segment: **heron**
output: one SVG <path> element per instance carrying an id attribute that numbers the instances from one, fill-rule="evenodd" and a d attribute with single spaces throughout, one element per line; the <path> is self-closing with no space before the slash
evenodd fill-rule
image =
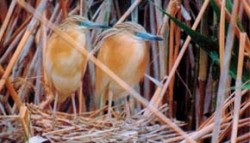
<path id="1" fill-rule="evenodd" d="M 122 22 L 124 23 L 117 24 L 112 28 L 105 31 L 100 34 L 96 41 L 95 47 L 98 52 L 97 55 L 97 59 L 99 60 L 129 85 L 132 87 L 139 83 L 144 76 L 148 61 L 149 51 L 147 44 L 148 40 L 158 41 L 163 39 L 160 37 L 146 32 L 146 31 L 142 26 L 136 23 L 132 22 Z M 111 78 L 97 66 L 96 70 L 95 95 L 95 101 L 99 107 L 103 106 L 108 99 L 108 115 L 110 117 L 112 98 L 114 101 L 129 94 Z"/>
<path id="2" fill-rule="evenodd" d="M 67 98 L 71 97 L 73 106 L 73 111 L 76 119 L 76 107 L 74 95 L 75 92 L 80 86 L 81 81 L 86 69 L 87 63 L 87 57 L 82 54 L 82 53 L 75 48 L 79 45 L 82 50 L 87 49 L 87 45 L 86 34 L 89 28 L 105 28 L 106 26 L 89 21 L 87 18 L 78 15 L 74 15 L 66 18 L 62 23 L 57 26 L 61 31 L 69 36 L 73 39 L 75 43 L 71 43 L 64 39 L 60 35 L 56 33 L 52 33 L 48 41 L 43 60 L 43 65 L 46 77 L 48 82 L 49 88 L 51 91 L 55 100 L 53 110 L 54 117 L 58 103 L 59 108 L 64 102 Z M 79 99 L 80 104 L 82 104 Z"/>

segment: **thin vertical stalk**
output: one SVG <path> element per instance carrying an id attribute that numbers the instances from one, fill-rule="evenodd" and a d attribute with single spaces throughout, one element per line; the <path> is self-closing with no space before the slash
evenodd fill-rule
<path id="1" fill-rule="evenodd" d="M 157 7 L 162 7 L 162 1 L 160 0 L 154 0 L 154 2 L 156 6 L 154 10 L 155 10 L 155 15 L 157 28 L 159 31 L 161 24 L 162 26 L 163 19 L 162 14 L 158 9 L 157 11 Z"/>
<path id="2" fill-rule="evenodd" d="M 220 23 L 219 28 L 220 26 L 219 31 L 220 29 L 219 34 L 219 47 L 220 63 L 220 70 L 222 71 L 224 60 L 224 46 L 225 30 L 225 0 L 222 0 L 221 8 Z"/>
<path id="3" fill-rule="evenodd" d="M 151 91 L 150 81 L 149 78 L 148 79 L 145 75 L 144 78 L 144 83 L 143 92 L 144 96 L 146 99 L 150 99 L 151 95 L 150 91 Z M 149 8 L 148 7 L 145 9 L 144 16 L 144 20 L 143 18 L 144 22 L 142 23 L 144 23 L 144 27 L 146 27 L 146 23 L 148 15 L 149 11 L 148 13 Z M 150 75 L 150 73 L 151 65 L 149 64 L 149 66 L 147 66 L 145 73 L 145 74 Z M 149 63 L 150 63 L 150 60 L 149 57 L 147 63 Z"/>
<path id="4" fill-rule="evenodd" d="M 138 7 L 135 7 L 135 8 L 131 14 L 131 17 L 132 21 L 138 23 Z M 136 2 L 136 0 L 131 0 L 131 4 L 132 3 Z"/>
<path id="5" fill-rule="evenodd" d="M 45 87 L 47 83 L 48 83 L 46 78 L 48 77 L 42 74 L 46 72 L 42 71 L 44 70 L 42 66 L 43 65 L 44 65 L 43 61 L 43 57 L 45 54 L 47 39 L 47 29 L 45 25 L 43 24 L 41 24 L 41 28 L 40 31 L 41 29 L 40 36 L 42 38 L 38 39 L 42 41 L 39 42 L 40 46 L 39 49 L 36 50 L 40 50 L 39 55 L 39 59 L 40 57 L 39 63 L 40 63 L 37 68 L 38 68 L 37 72 L 37 76 L 42 76 L 44 80 L 45 85 Z M 39 90 L 35 93 L 35 97 L 34 102 L 35 104 L 39 104 L 40 103 L 41 87 L 41 80 L 38 80 L 37 78 L 36 83 L 36 89 Z M 46 12 L 43 12 L 43 18 L 46 18 Z M 41 77 L 40 79 L 42 79 Z"/>
<path id="6" fill-rule="evenodd" d="M 174 22 L 172 21 L 170 21 L 170 27 L 169 42 L 168 51 L 169 49 L 168 54 L 168 74 L 170 70 L 171 71 L 172 68 L 174 64 L 173 57 L 174 41 L 174 28 L 175 30 Z M 168 100 L 169 108 L 169 113 L 170 117 L 173 117 L 173 110 L 174 106 L 173 95 L 173 88 L 174 88 L 173 84 L 174 76 L 173 76 L 169 84 Z M 170 13 L 173 17 L 173 12 L 172 14 L 170 10 Z M 169 2 L 171 3 L 173 1 Z M 170 3 L 169 5 L 170 7 Z"/>
<path id="7" fill-rule="evenodd" d="M 158 80 L 159 80 L 159 67 L 158 56 L 157 43 L 154 41 L 151 42 L 152 49 L 152 53 L 153 67 L 154 76 L 152 76 Z M 150 25 L 150 27 L 151 33 L 155 34 L 156 32 L 155 26 L 156 28 L 155 21 L 155 16 L 154 7 L 151 3 L 149 6 L 150 22 L 151 20 Z"/>
<path id="8" fill-rule="evenodd" d="M 237 139 L 238 123 L 239 119 L 239 115 L 241 103 L 241 89 L 242 79 L 241 81 L 242 75 L 243 64 L 244 56 L 244 52 L 246 40 L 247 35 L 245 34 L 247 33 L 241 33 L 240 36 L 240 42 L 238 64 L 237 72 L 236 85 L 236 91 L 234 99 L 234 108 L 232 132 L 231 139 L 231 143 L 236 143 Z"/>
<path id="9" fill-rule="evenodd" d="M 136 104 L 136 100 L 134 98 L 130 98 L 128 103 L 130 103 L 128 104 L 133 106 L 130 106 L 131 110 L 130 112 L 133 113 L 135 113 L 135 111 L 138 106 L 135 106 L 140 104 Z M 136 7 L 131 14 L 131 18 L 132 22 L 138 23 L 138 7 Z M 139 83 L 138 85 L 136 85 L 134 89 L 135 89 L 139 94 L 141 90 L 140 89 Z M 133 3 L 137 0 L 131 0 L 131 3 Z M 149 61 L 147 61 L 147 62 L 149 66 Z M 147 82 L 149 82 L 148 79 Z M 149 50 L 151 49 L 146 49 Z M 128 108 L 127 110 L 129 110 Z"/>
<path id="10" fill-rule="evenodd" d="M 84 4 L 83 0 L 80 0 L 80 15 L 83 16 L 84 12 L 83 13 L 84 9 Z"/>
<path id="11" fill-rule="evenodd" d="M 234 3 L 233 8 L 231 21 L 230 22 L 228 34 L 226 40 L 225 53 L 223 67 L 220 75 L 221 75 L 219 82 L 218 92 L 217 95 L 217 99 L 215 115 L 215 126 L 213 130 L 212 137 L 212 142 L 218 142 L 220 132 L 222 111 L 223 111 L 223 104 L 225 99 L 228 79 L 229 79 L 229 73 L 228 75 L 229 70 L 231 55 L 232 47 L 233 49 L 234 35 L 235 33 L 234 28 L 236 24 L 237 14 L 239 4 L 239 0 L 235 0 Z"/>
<path id="12" fill-rule="evenodd" d="M 36 78 L 35 79 L 35 87 L 36 91 L 35 93 L 34 102 L 35 104 L 39 104 L 40 103 L 41 87 L 41 81 L 42 77 L 41 79 L 42 71 L 42 47 L 43 45 L 41 44 L 40 48 L 37 49 L 37 55 L 38 53 L 37 58 L 36 65 L 34 65 L 34 67 L 36 70 L 34 74 Z M 42 31 L 43 33 L 43 30 Z"/>
<path id="13" fill-rule="evenodd" d="M 7 27 L 11 16 L 13 12 L 16 5 L 16 0 L 12 0 L 12 1 L 7 14 L 3 23 L 0 30 L 0 41 L 2 41 L 2 38 Z"/>
<path id="14" fill-rule="evenodd" d="M 176 58 L 175 57 L 175 53 L 178 51 L 175 51 L 176 42 L 175 44 L 176 37 L 175 33 L 176 27 L 175 23 L 172 21 L 170 21 L 170 27 L 169 25 L 170 32 L 169 30 L 169 35 L 168 44 L 169 42 L 168 49 L 168 65 L 167 72 L 169 73 L 173 66 Z M 169 106 L 169 113 L 170 117 L 173 117 L 174 115 L 174 97 L 174 79 L 175 81 L 174 75 L 170 82 L 169 87 L 169 91 L 167 95 L 168 98 L 167 99 Z M 176 15 L 179 11 L 180 10 L 179 1 L 170 1 L 167 9 L 168 13 L 174 17 L 176 17 Z"/>
<path id="15" fill-rule="evenodd" d="M 202 123 L 203 119 L 205 98 L 206 96 L 206 86 L 208 63 L 208 56 L 206 52 L 202 49 L 199 49 L 199 73 L 198 77 L 199 83 L 199 91 L 198 104 L 197 113 L 197 117 L 198 117 L 196 121 L 196 125 L 197 127 Z M 202 19 L 201 24 L 201 28 L 200 26 L 201 32 L 205 35 L 209 34 L 208 33 L 208 28 L 209 30 L 208 23 L 208 11 L 206 11 Z M 201 2 L 198 4 L 201 5 Z"/>
<path id="16" fill-rule="evenodd" d="M 167 16 L 165 15 L 163 18 L 163 22 L 161 28 L 160 26 L 159 35 L 162 35 L 164 39 L 163 39 L 162 43 L 160 40 L 159 45 L 159 56 L 160 72 L 160 78 L 163 79 L 163 78 L 166 74 L 167 68 L 167 61 L 168 49 L 167 51 L 168 47 L 169 43 L 168 44 L 169 34 L 169 25 L 168 20 L 169 20 Z M 167 7 L 166 10 L 167 12 Z"/>

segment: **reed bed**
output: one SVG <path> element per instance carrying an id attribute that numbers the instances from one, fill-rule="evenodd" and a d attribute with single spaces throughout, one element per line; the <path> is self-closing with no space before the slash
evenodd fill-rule
<path id="1" fill-rule="evenodd" d="M 37 0 L 14 0 L 10 1 L 0 0 L 0 19 L 0 142 L 150 142 L 154 143 L 163 142 L 237 142 L 244 143 L 250 141 L 250 120 L 249 75 L 250 69 L 249 65 L 250 45 L 248 36 L 249 30 L 250 2 L 245 0 L 241 3 L 237 0 L 233 1 L 227 0 L 187 0 L 183 1 L 177 0 L 95 0 L 81 1 L 65 0 L 59 1 Z M 141 24 L 148 32 L 163 37 L 163 41 L 148 43 L 150 52 L 147 71 L 143 80 L 136 88 L 131 87 L 105 67 L 95 56 L 93 43 L 102 30 L 93 29 L 87 35 L 88 49 L 80 52 L 89 58 L 87 70 L 83 79 L 82 92 L 85 101 L 82 107 L 83 112 L 74 119 L 71 104 L 65 103 L 69 108 L 64 112 L 55 112 L 57 117 L 53 118 L 51 108 L 41 109 L 41 105 L 47 98 L 48 89 L 42 65 L 43 54 L 46 47 L 48 38 L 54 31 L 71 43 L 75 42 L 69 36 L 59 30 L 56 26 L 66 17 L 75 14 L 87 17 L 92 21 L 113 26 L 124 21 L 132 21 Z M 129 103 L 131 107 L 132 115 L 126 115 L 123 103 L 112 108 L 112 117 L 108 118 L 106 113 L 107 107 L 96 109 L 93 103 L 95 75 L 95 66 L 103 69 L 108 75 L 130 94 Z"/>

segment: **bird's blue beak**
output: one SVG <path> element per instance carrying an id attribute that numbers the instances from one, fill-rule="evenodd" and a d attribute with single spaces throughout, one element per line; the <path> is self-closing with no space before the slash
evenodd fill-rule
<path id="1" fill-rule="evenodd" d="M 162 41 L 163 39 L 163 38 L 149 33 L 145 32 L 135 32 L 135 34 L 136 36 L 146 40 L 158 41 Z"/>
<path id="2" fill-rule="evenodd" d="M 89 21 L 84 21 L 80 23 L 80 26 L 84 26 L 88 28 L 104 28 L 102 29 L 111 28 L 107 25 L 104 25 L 96 23 Z"/>

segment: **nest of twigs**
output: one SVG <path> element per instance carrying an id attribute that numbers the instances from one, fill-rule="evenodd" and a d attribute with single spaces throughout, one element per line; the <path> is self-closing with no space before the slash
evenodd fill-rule
<path id="1" fill-rule="evenodd" d="M 178 139 L 182 139 L 172 130 L 168 126 L 163 124 L 152 114 L 145 116 L 141 112 L 137 114 L 130 117 L 125 116 L 124 112 L 117 112 L 113 109 L 112 113 L 112 117 L 107 117 L 107 114 L 99 115 L 101 110 L 81 114 L 74 118 L 74 115 L 66 113 L 57 112 L 54 119 L 51 111 L 46 110 L 42 110 L 37 106 L 32 104 L 28 104 L 27 108 L 29 112 L 29 128 L 34 137 L 29 139 L 30 142 L 33 139 L 38 140 L 44 142 L 48 141 L 49 142 L 170 142 L 173 138 Z M 23 142 L 26 138 L 20 120 L 14 120 L 18 117 L 9 117 L 1 121 L 1 125 L 2 131 L 1 138 L 5 138 L 5 141 L 16 141 Z M 166 105 L 161 107 L 161 111 L 166 111 L 167 107 Z M 174 122 L 180 126 L 183 126 L 184 124 L 176 121 Z M 24 140 L 20 140 L 22 137 Z M 13 128 L 12 130 L 9 128 Z"/>

